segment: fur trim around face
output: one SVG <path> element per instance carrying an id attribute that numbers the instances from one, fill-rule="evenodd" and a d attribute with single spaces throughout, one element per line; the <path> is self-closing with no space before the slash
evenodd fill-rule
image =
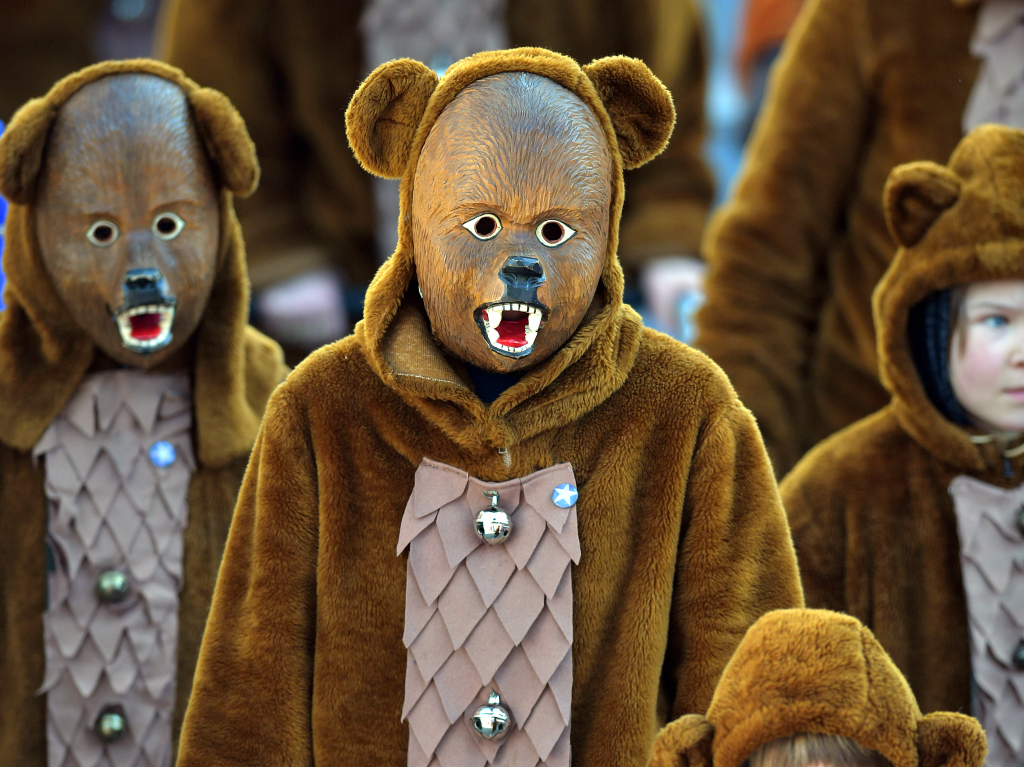
<path id="1" fill-rule="evenodd" d="M 669 724 L 658 737 L 651 767 L 740 767 L 753 751 L 773 740 L 802 733 L 844 736 L 883 755 L 896 767 L 982 767 L 987 751 L 984 733 L 975 719 L 958 713 L 938 712 L 922 716 L 907 682 L 870 631 L 852 616 L 824 610 L 795 609 L 771 611 L 760 618 L 748 631 L 722 675 L 706 716 L 689 715 Z"/>
<path id="2" fill-rule="evenodd" d="M 947 167 L 929 162 L 914 162 L 894 168 L 885 187 L 884 205 L 889 228 L 901 246 L 873 296 L 881 380 L 894 396 L 894 407 L 903 428 L 922 446 L 944 461 L 965 470 L 982 471 L 987 464 L 982 447 L 971 442 L 966 430 L 943 417 L 929 400 L 912 359 L 907 334 L 910 309 L 931 294 L 957 285 L 990 280 L 1024 280 L 1024 131 L 997 125 L 984 125 L 970 132 L 956 148 Z"/>
<path id="3" fill-rule="evenodd" d="M 61 107 L 79 89 L 105 76 L 121 74 L 152 74 L 172 82 L 183 90 L 217 177 L 221 225 L 217 272 L 209 303 L 194 336 L 193 390 L 199 462 L 214 468 L 250 451 L 267 397 L 285 373 L 279 346 L 247 326 L 249 289 L 241 231 L 233 211 L 233 194 L 250 194 L 257 184 L 259 172 L 254 146 L 237 111 L 222 94 L 199 86 L 174 67 L 147 59 L 103 62 L 86 68 L 59 81 L 46 96 L 28 102 L 15 114 L 0 140 L 0 192 L 13 201 L 9 209 L 3 265 L 7 279 L 5 302 L 8 306 L 0 317 L 0 440 L 16 449 L 29 451 L 75 388 L 93 360 L 94 348 L 59 299 L 42 260 L 36 228 L 34 200 L 39 172 L 43 169 L 49 129 Z"/>

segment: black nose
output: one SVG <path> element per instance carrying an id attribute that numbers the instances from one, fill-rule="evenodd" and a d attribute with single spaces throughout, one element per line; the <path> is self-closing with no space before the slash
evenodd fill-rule
<path id="1" fill-rule="evenodd" d="M 501 270 L 503 274 L 523 280 L 538 279 L 543 277 L 543 268 L 540 262 L 536 258 L 521 256 L 513 256 L 508 259 Z"/>
<path id="2" fill-rule="evenodd" d="M 150 267 L 129 269 L 126 273 L 123 284 L 124 301 L 123 308 L 128 308 L 150 304 L 173 304 L 177 301 L 170 295 L 166 280 L 158 269 Z"/>
<path id="3" fill-rule="evenodd" d="M 156 290 L 160 282 L 163 278 L 159 270 L 155 268 L 134 268 L 127 271 L 124 281 L 124 287 L 126 291 L 135 291 Z"/>

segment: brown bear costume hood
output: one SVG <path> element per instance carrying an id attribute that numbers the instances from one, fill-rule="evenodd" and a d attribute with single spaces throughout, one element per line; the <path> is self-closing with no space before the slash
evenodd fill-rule
<path id="1" fill-rule="evenodd" d="M 795 609 L 769 612 L 751 627 L 724 671 L 706 716 L 689 715 L 669 724 L 659 737 L 651 767 L 740 767 L 756 749 L 776 739 L 808 732 L 845 737 L 881 754 L 895 767 L 982 767 L 987 752 L 984 732 L 976 720 L 960 713 L 938 712 L 922 716 L 908 684 L 871 632 L 853 617 L 824 610 Z"/>
<path id="2" fill-rule="evenodd" d="M 893 395 L 892 409 L 904 429 L 925 449 L 943 462 L 973 474 L 1001 464 L 1003 459 L 995 442 L 977 444 L 971 438 L 971 431 L 946 419 L 928 398 L 911 354 L 908 338 L 908 319 L 912 308 L 932 293 L 969 282 L 1024 279 L 1024 131 L 991 125 L 978 128 L 964 139 L 953 154 L 947 167 L 931 162 L 908 163 L 893 170 L 884 192 L 885 213 L 893 236 L 901 246 L 874 294 L 875 325 L 878 329 L 878 352 L 882 382 Z"/>
<path id="3" fill-rule="evenodd" d="M 619 57 L 582 67 L 564 56 L 535 48 L 479 54 L 451 66 L 440 81 L 424 65 L 404 59 L 380 66 L 357 91 L 347 113 L 349 140 L 360 162 L 377 174 L 402 177 L 400 245 L 369 288 L 364 319 L 353 334 L 310 355 L 272 396 L 238 500 L 181 738 L 180 765 L 335 762 L 350 765 L 406 765 L 413 751 L 402 715 L 408 657 L 404 640 L 409 556 L 395 551 L 425 458 L 475 482 L 514 483 L 559 464 L 571 466 L 578 495 L 579 565 L 572 570 L 572 760 L 575 765 L 646 765 L 656 733 L 670 717 L 705 709 L 719 674 L 746 629 L 766 610 L 802 604 L 798 575 L 781 504 L 757 427 L 719 370 L 705 356 L 647 328 L 622 301 L 622 274 L 614 252 L 623 188 L 620 168 L 651 158 L 663 146 L 673 123 L 669 96 L 641 62 Z M 416 288 L 411 215 L 415 164 L 433 123 L 460 91 L 483 77 L 518 71 L 546 77 L 577 95 L 596 117 L 614 160 L 602 276 L 589 311 L 567 343 L 487 405 L 463 381 L 459 363 L 435 342 Z"/>
<path id="4" fill-rule="evenodd" d="M 108 75 L 144 73 L 162 78 L 183 89 L 212 166 L 219 195 L 220 231 L 216 274 L 208 305 L 193 338 L 193 434 L 198 465 L 186 489 L 189 523 L 183 532 L 183 580 L 178 603 L 177 697 L 172 729 L 175 740 L 183 716 L 211 596 L 238 490 L 267 399 L 287 372 L 279 346 L 247 325 L 248 291 L 243 240 L 232 207 L 233 194 L 245 194 L 254 189 L 259 172 L 254 149 L 239 115 L 223 95 L 189 81 L 180 70 L 147 59 L 100 63 L 60 80 L 45 97 L 28 102 L 14 117 L 0 141 L 0 192 L 10 200 L 4 255 L 6 309 L 0 315 L 0 539 L 0 690 L 0 764 L 46 765 L 46 696 L 38 693 L 44 677 L 43 613 L 47 608 L 46 542 L 49 512 L 44 487 L 45 469 L 32 455 L 33 446 L 78 388 L 94 359 L 94 347 L 60 299 L 43 262 L 36 229 L 35 184 L 43 163 L 49 132 L 61 106 L 82 87 Z"/>
<path id="5" fill-rule="evenodd" d="M 964 138 L 946 166 L 930 162 L 909 163 L 892 170 L 883 198 L 889 224 L 901 247 L 873 296 L 882 379 L 892 394 L 891 404 L 824 440 L 803 458 L 779 486 L 794 535 L 808 606 L 844 611 L 867 624 L 909 681 L 923 710 L 969 710 L 972 698 L 969 630 L 957 516 L 951 500 L 951 483 L 960 476 L 989 486 L 996 496 L 1020 485 L 1024 474 L 1024 458 L 998 437 L 947 419 L 926 392 L 913 356 L 908 324 L 913 309 L 938 291 L 973 281 L 1024 280 L 1024 131 L 986 124 Z"/>
<path id="6" fill-rule="evenodd" d="M 346 114 L 350 144 L 366 170 L 385 177 L 401 177 L 401 212 L 397 250 L 376 276 L 367 295 L 364 322 L 355 330 L 376 373 L 408 402 L 432 417 L 454 441 L 469 445 L 483 441 L 507 446 L 578 417 L 603 401 L 620 386 L 631 369 L 640 341 L 641 321 L 634 311 L 622 303 L 623 274 L 616 254 L 624 188 L 622 170 L 641 166 L 664 149 L 676 119 L 670 95 L 640 61 L 621 57 L 604 58 L 582 68 L 570 58 L 537 47 L 476 54 L 452 65 L 441 80 L 426 65 L 406 59 L 383 65 L 356 92 Z M 599 287 L 590 308 L 570 341 L 487 407 L 468 388 L 433 341 L 421 302 L 409 293 L 415 278 L 411 213 L 416 164 L 431 129 L 441 112 L 471 83 L 498 73 L 523 72 L 545 76 L 575 94 L 593 111 L 608 142 L 612 163 L 612 192 L 607 250 Z"/>
<path id="7" fill-rule="evenodd" d="M 75 389 L 93 360 L 94 346 L 59 299 L 42 261 L 32 202 L 50 128 L 61 106 L 81 88 L 103 77 L 120 74 L 153 74 L 183 89 L 216 174 L 220 197 L 221 228 L 217 272 L 211 298 L 195 337 L 193 388 L 199 462 L 210 467 L 221 467 L 234 458 L 247 455 L 257 432 L 265 403 L 282 374 L 277 346 L 247 325 L 249 291 L 242 234 L 233 211 L 233 195 L 246 196 L 256 188 L 259 172 L 254 146 L 238 113 L 221 93 L 197 85 L 176 68 L 155 61 L 142 59 L 99 63 L 58 81 L 47 95 L 29 102 L 16 113 L 0 140 L 0 192 L 11 202 L 6 225 L 6 243 L 3 257 L 6 309 L 0 317 L 0 441 L 17 450 L 29 451 Z"/>

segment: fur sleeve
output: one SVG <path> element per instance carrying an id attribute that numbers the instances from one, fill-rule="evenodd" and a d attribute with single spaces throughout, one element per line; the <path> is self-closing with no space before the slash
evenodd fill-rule
<path id="1" fill-rule="evenodd" d="M 669 642 L 672 667 L 664 670 L 676 683 L 670 718 L 705 711 L 723 668 L 748 628 L 762 614 L 770 610 L 804 606 L 794 550 L 775 480 L 756 426 L 749 412 L 734 400 L 704 429 L 695 451 L 684 508 L 685 533 L 680 545 Z"/>
<path id="2" fill-rule="evenodd" d="M 313 678 L 318 542 L 318 495 L 315 467 L 304 420 L 281 388 L 271 399 L 241 490 L 218 579 L 181 738 L 178 765 L 185 767 L 204 765 L 312 764 L 310 705 Z"/>

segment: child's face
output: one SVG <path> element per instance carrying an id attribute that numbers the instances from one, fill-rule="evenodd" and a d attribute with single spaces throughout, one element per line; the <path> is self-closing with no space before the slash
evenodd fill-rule
<path id="1" fill-rule="evenodd" d="M 974 282 L 967 287 L 960 316 L 955 324 L 950 345 L 950 377 L 955 395 L 979 427 L 990 430 L 1011 432 L 1024 431 L 1024 280 Z"/>

